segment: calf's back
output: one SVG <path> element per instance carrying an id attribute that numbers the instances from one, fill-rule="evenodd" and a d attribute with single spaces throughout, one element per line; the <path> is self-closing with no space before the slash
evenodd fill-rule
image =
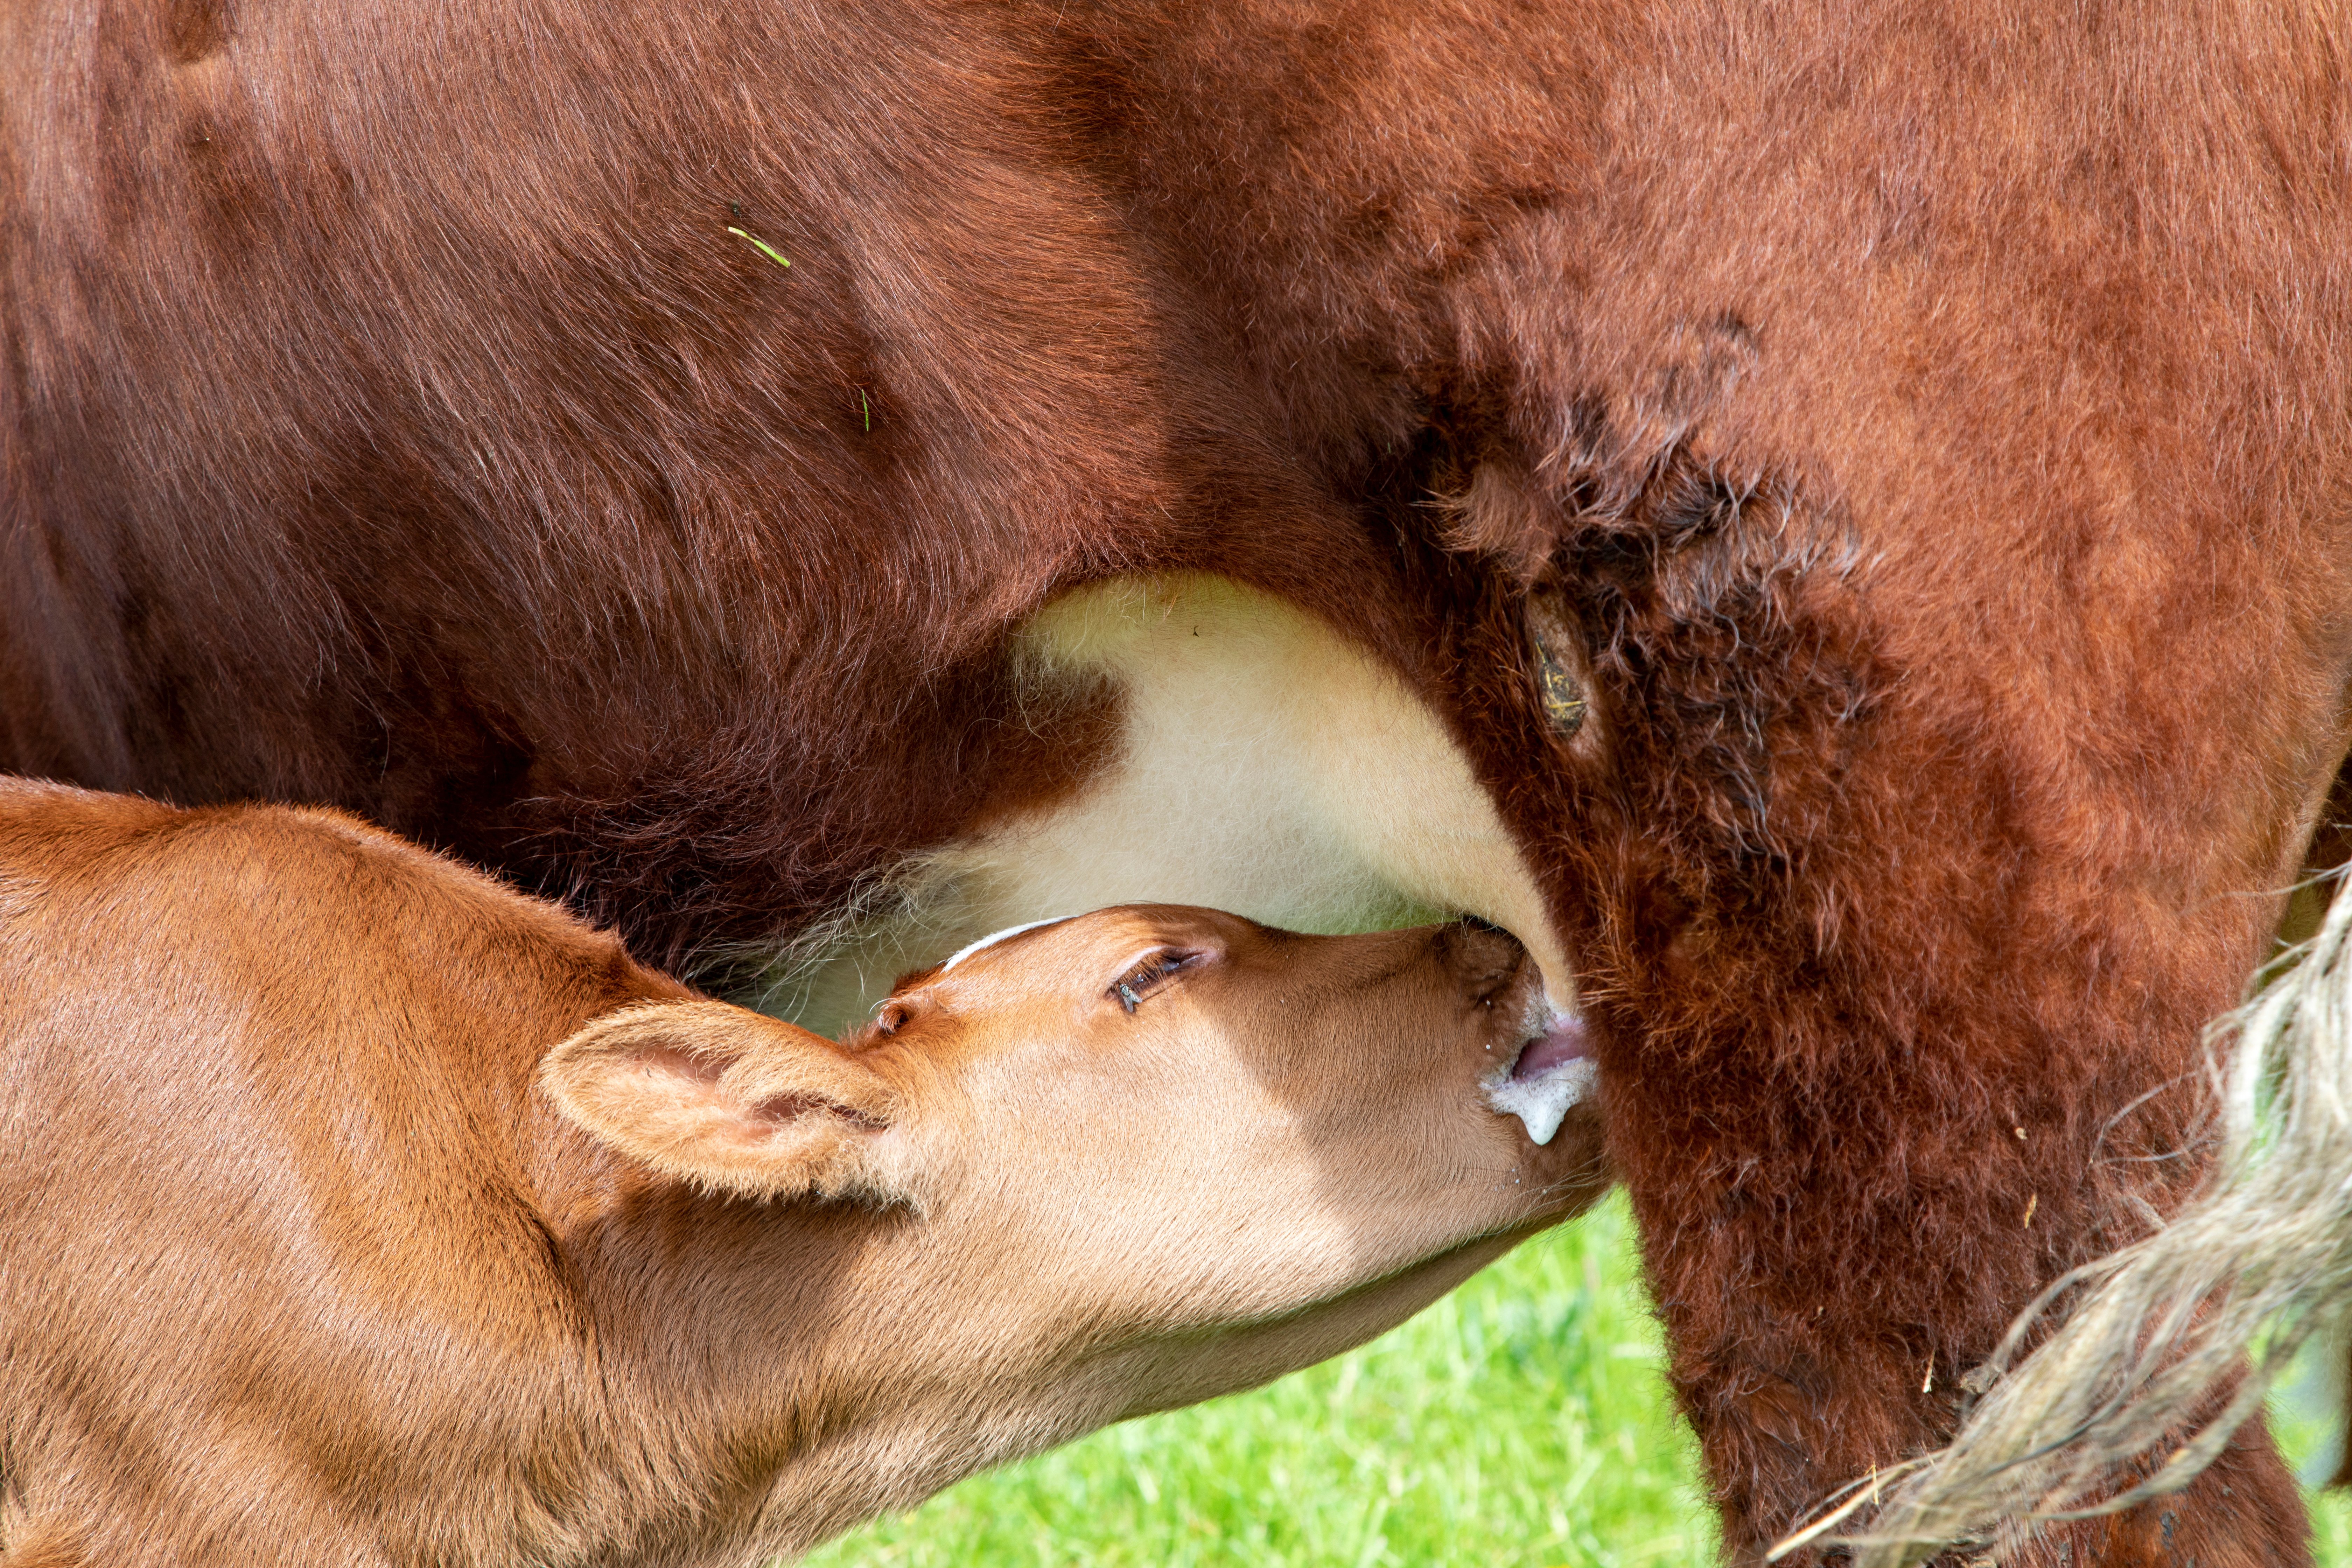
<path id="1" fill-rule="evenodd" d="M 539 1216 L 542 1178 L 524 1152 L 572 1140 L 529 1088 L 546 1047 L 615 1005 L 688 994 L 631 961 L 617 942 L 383 835 L 326 813 L 196 812 L 10 783 L 0 788 L 0 1205 L 11 1218 L 0 1241 L 0 1462 L 14 1458 L 0 1534 L 10 1562 L 133 1562 L 193 1536 L 218 1561 L 275 1561 L 289 1540 L 322 1541 L 404 1542 L 415 1558 L 475 1558 L 486 1540 L 531 1551 L 534 1525 L 597 1512 L 581 1490 L 609 1484 L 620 1453 L 591 1454 L 595 1332 Z M 26 1534 L 26 1521 L 106 1520 L 124 1539 L 68 1541 Z M 405 1479 L 398 1492 L 352 1484 L 370 1472 Z M 147 1518 L 122 1516 L 126 1490 Z"/>

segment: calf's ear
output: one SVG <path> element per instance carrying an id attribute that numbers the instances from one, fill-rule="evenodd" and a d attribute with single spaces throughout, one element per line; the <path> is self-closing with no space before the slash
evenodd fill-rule
<path id="1" fill-rule="evenodd" d="M 898 1096 L 880 1076 L 839 1046 L 791 1025 L 721 1003 L 704 1001 L 636 1005 L 593 1021 L 550 1051 L 540 1070 L 541 1086 L 564 1115 L 610 1147 L 661 1173 L 711 1191 L 760 1198 L 853 1196 L 888 1202 L 914 1202 L 916 1196 L 877 1155 L 874 1142 L 898 1112 Z"/>

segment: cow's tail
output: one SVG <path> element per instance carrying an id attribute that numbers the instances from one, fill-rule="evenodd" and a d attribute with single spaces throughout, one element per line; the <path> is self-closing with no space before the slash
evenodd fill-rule
<path id="1" fill-rule="evenodd" d="M 2352 1292 L 2352 889 L 2338 888 L 2319 930 L 2289 968 L 2208 1035 L 2224 1145 L 2212 1179 L 2199 1197 L 2148 1238 L 2073 1272 L 2025 1311 L 1995 1357 L 1967 1382 L 1982 1391 L 1949 1447 L 1860 1484 L 1812 1526 L 1774 1547 L 1772 1557 L 1833 1540 L 1854 1547 L 1857 1568 L 1904 1568 L 1950 1543 L 1997 1548 L 2018 1540 L 2033 1521 L 2108 1512 L 2183 1488 L 2225 1447 L 2237 1427 L 2260 1407 L 2272 1376 Z M 2019 1355 L 2061 1297 L 2074 1301 L 2062 1324 L 2029 1355 Z M 2259 1360 L 2249 1373 L 2247 1350 L 2260 1342 Z"/>

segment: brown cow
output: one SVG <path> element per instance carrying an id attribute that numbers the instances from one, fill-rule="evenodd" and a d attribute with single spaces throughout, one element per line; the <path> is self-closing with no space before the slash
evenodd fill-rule
<path id="1" fill-rule="evenodd" d="M 1522 1073 L 1540 980 L 1517 942 L 1466 925 L 1347 938 L 1297 938 L 1222 914 L 1165 907 L 1104 911 L 1027 933 L 908 984 L 844 1044 L 695 994 L 561 911 L 339 815 L 249 807 L 181 812 L 143 801 L 11 782 L 0 787 L 0 1559 L 13 1568 L 314 1564 L 755 1563 L 1102 1424 L 1257 1383 L 1376 1334 L 1601 1190 L 1596 1125 L 1588 1114 L 1540 1148 L 1481 1100 L 1573 1070 Z"/>
<path id="2" fill-rule="evenodd" d="M 2250 972 L 2347 742 L 2352 360 L 2345 24 L 2309 0 L 1598 0 L 1589 5 L 887 0 L 877 8 L 501 0 L 469 5 L 32 0 L 0 16 L 0 761 L 194 801 L 251 793 L 336 802 L 577 899 L 671 957 L 793 939 L 805 1017 L 843 1016 L 886 975 L 998 924 L 1129 898 L 1176 897 L 1328 929 L 1465 909 L 1520 933 L 1596 1037 L 1608 1123 L 1736 1557 L 1749 1557 L 1834 1487 L 1948 1434 L 1963 1375 L 2042 1284 L 2182 1190 L 2193 1040 Z M 2258 1434 L 2171 1509 L 2168 1548 L 2208 1564 L 2299 1557 L 2302 1521 Z M 2132 1563 L 2151 1512 L 2032 1549 Z"/>

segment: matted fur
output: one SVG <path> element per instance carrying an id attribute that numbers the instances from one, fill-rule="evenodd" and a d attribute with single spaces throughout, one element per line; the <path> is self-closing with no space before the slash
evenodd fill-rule
<path id="1" fill-rule="evenodd" d="M 2023 1316 L 1974 1382 L 1990 1384 L 1949 1447 L 1892 1475 L 1856 1483 L 1851 1501 L 1775 1552 L 1821 1538 L 1858 1547 L 1858 1568 L 1903 1568 L 1951 1542 L 2014 1548 L 2039 1521 L 2107 1513 L 2184 1489 L 2228 1447 L 2242 1424 L 2261 1408 L 2273 1374 L 2352 1297 L 2352 897 L 2337 897 L 2292 967 L 2213 1028 L 2214 1042 L 2230 1047 L 2213 1069 L 2224 1145 L 2212 1188 L 2147 1239 L 2068 1274 Z M 2071 1302 L 2058 1327 L 2029 1354 L 2061 1300 Z M 2246 1349 L 2259 1341 L 2263 1352 L 2249 1375 Z"/>

